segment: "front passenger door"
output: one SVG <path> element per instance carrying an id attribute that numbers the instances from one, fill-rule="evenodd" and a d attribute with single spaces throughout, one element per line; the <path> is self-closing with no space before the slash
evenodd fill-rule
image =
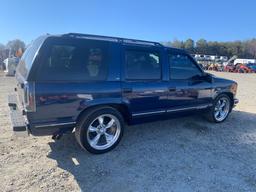
<path id="1" fill-rule="evenodd" d="M 211 101 L 211 96 L 212 86 L 211 82 L 207 81 L 208 80 L 202 78 L 204 73 L 202 70 L 192 58 L 191 56 L 183 52 L 175 51 L 168 52 L 169 72 L 169 84 L 168 89 L 169 87 L 168 100 L 168 106 L 167 110 L 171 111 L 180 110 L 194 109 L 194 108 L 207 106 Z"/>

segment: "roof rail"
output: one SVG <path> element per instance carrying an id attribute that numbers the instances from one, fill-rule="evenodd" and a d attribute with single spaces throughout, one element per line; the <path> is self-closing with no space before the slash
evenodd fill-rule
<path id="1" fill-rule="evenodd" d="M 116 37 L 107 36 L 95 35 L 88 34 L 74 33 L 68 33 L 61 36 L 66 37 L 83 38 L 89 39 L 100 40 L 112 41 L 115 42 L 120 42 L 128 44 L 137 44 L 141 45 L 156 46 L 164 46 L 161 43 L 149 41 L 141 40 L 132 39 Z"/>
<path id="2" fill-rule="evenodd" d="M 139 40 L 131 39 L 123 38 L 123 43 L 132 44 L 146 45 L 153 46 L 158 46 L 162 47 L 163 45 L 157 42 L 147 41 L 143 40 Z"/>
<path id="3" fill-rule="evenodd" d="M 118 38 L 105 36 L 95 35 L 88 34 L 72 33 L 68 33 L 61 36 L 67 37 L 82 38 L 91 39 L 100 40 L 104 40 L 118 42 L 119 40 Z"/>

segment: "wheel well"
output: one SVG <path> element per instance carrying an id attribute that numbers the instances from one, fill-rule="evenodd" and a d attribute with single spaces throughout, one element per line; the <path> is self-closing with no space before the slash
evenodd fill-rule
<path id="1" fill-rule="evenodd" d="M 94 109 L 107 107 L 111 107 L 115 109 L 120 112 L 124 119 L 125 123 L 129 123 L 131 119 L 131 115 L 127 106 L 123 104 L 99 104 L 101 105 L 96 105 L 88 107 L 79 113 L 79 114 L 76 119 L 76 122 L 78 122 L 81 117 L 90 110 Z"/>

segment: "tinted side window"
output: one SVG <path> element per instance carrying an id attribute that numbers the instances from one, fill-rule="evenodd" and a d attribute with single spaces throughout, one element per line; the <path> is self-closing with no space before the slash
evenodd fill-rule
<path id="1" fill-rule="evenodd" d="M 201 75 L 202 73 L 195 64 L 189 56 L 185 54 L 176 54 L 172 53 L 174 54 L 169 54 L 170 73 L 170 78 L 173 79 L 188 79 L 196 75 Z"/>
<path id="2" fill-rule="evenodd" d="M 160 58 L 158 53 L 142 51 L 138 51 L 128 50 L 125 53 L 125 75 L 126 79 L 133 80 L 157 80 L 161 78 L 161 69 Z"/>
<path id="3" fill-rule="evenodd" d="M 47 80 L 58 80 L 62 81 L 83 80 L 89 81 L 93 80 L 105 80 L 107 76 L 108 57 L 108 48 L 104 42 L 102 44 L 98 42 L 96 43 L 80 40 L 80 42 L 62 43 L 54 43 L 49 46 L 46 58 L 44 62 L 40 71 L 40 79 Z"/>

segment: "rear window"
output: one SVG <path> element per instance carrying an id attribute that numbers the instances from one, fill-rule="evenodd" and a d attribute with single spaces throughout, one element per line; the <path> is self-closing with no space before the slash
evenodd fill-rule
<path id="1" fill-rule="evenodd" d="M 48 44 L 44 62 L 41 63 L 41 68 L 39 74 L 39 80 L 62 81 L 96 81 L 105 80 L 107 76 L 109 58 L 108 57 L 108 42 L 102 42 L 90 40 L 80 40 L 79 41 L 75 40 L 72 41 L 68 40 L 55 40 Z"/>
<path id="2" fill-rule="evenodd" d="M 31 68 L 36 54 L 39 48 L 45 39 L 45 37 L 39 37 L 30 44 L 26 49 L 26 50 L 23 55 L 17 68 L 17 72 L 21 75 L 26 78 L 27 77 L 29 72 Z"/>

